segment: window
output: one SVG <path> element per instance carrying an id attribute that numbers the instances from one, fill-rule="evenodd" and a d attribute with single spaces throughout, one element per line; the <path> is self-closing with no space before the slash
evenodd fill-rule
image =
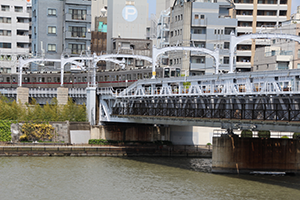
<path id="1" fill-rule="evenodd" d="M 69 13 L 72 15 L 72 19 L 79 20 L 86 20 L 87 11 L 85 10 L 73 9 L 69 9 Z"/>
<path id="2" fill-rule="evenodd" d="M 195 47 L 204 48 L 206 47 L 206 43 L 204 42 L 195 42 L 194 45 Z M 193 46 L 193 44 L 190 45 Z"/>
<path id="3" fill-rule="evenodd" d="M 11 43 L 0 43 L 0 48 L 11 48 Z"/>
<path id="4" fill-rule="evenodd" d="M 54 26 L 49 26 L 48 29 L 48 34 L 56 34 L 56 27 Z"/>
<path id="5" fill-rule="evenodd" d="M 228 35 L 232 34 L 231 33 L 231 32 L 235 33 L 235 28 L 230 28 L 232 27 L 228 28 L 230 27 L 225 27 L 225 33 L 223 34 Z"/>
<path id="6" fill-rule="evenodd" d="M 298 49 L 298 58 L 300 58 L 300 49 Z"/>
<path id="7" fill-rule="evenodd" d="M 205 15 L 200 15 L 200 18 L 203 19 L 205 18 Z"/>
<path id="8" fill-rule="evenodd" d="M 204 28 L 192 28 L 192 32 L 191 30 L 192 34 L 206 34 L 206 28 L 202 27 Z"/>
<path id="9" fill-rule="evenodd" d="M 300 69 L 300 63 L 297 64 L 297 69 Z"/>
<path id="10" fill-rule="evenodd" d="M 0 17 L 0 23 L 11 23 L 11 18 L 4 17 Z"/>
<path id="11" fill-rule="evenodd" d="M 0 30 L 0 36 L 11 36 L 11 30 Z"/>
<path id="12" fill-rule="evenodd" d="M 23 12 L 23 7 L 19 6 L 15 6 L 14 9 L 15 7 L 15 12 Z"/>
<path id="13" fill-rule="evenodd" d="M 225 64 L 229 64 L 229 57 L 224 57 L 223 60 L 224 65 Z"/>
<path id="14" fill-rule="evenodd" d="M 1 5 L 1 11 L 9 11 L 9 7 L 10 9 L 9 5 Z"/>
<path id="15" fill-rule="evenodd" d="M 56 44 L 48 44 L 48 52 L 56 52 Z"/>
<path id="16" fill-rule="evenodd" d="M 69 49 L 71 49 L 71 53 L 74 54 L 80 54 L 82 50 L 86 50 L 86 45 L 84 44 L 69 44 Z"/>
<path id="17" fill-rule="evenodd" d="M 136 60 L 136 66 L 141 67 L 139 66 L 144 66 L 144 60 Z"/>
<path id="18" fill-rule="evenodd" d="M 48 16 L 56 16 L 56 9 L 53 9 L 49 8 L 48 11 Z"/>
<path id="19" fill-rule="evenodd" d="M 81 37 L 85 38 L 86 36 L 86 27 L 69 27 L 69 31 L 71 32 L 72 37 Z"/>
<path id="20" fill-rule="evenodd" d="M 230 42 L 224 42 L 224 49 L 229 49 L 230 45 Z"/>
<path id="21" fill-rule="evenodd" d="M 197 13 L 195 16 L 195 19 L 199 19 L 199 15 Z"/>

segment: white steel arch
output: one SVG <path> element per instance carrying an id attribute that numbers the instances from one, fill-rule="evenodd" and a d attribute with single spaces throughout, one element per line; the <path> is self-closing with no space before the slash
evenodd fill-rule
<path id="1" fill-rule="evenodd" d="M 219 50 L 217 49 L 214 51 L 204 48 L 192 47 L 168 47 L 159 49 L 154 46 L 153 48 L 152 55 L 152 61 L 153 59 L 152 66 L 152 79 L 154 79 L 156 75 L 156 73 L 155 66 L 159 56 L 160 55 L 170 51 L 193 51 L 202 52 L 206 53 L 210 55 L 215 59 L 216 65 L 216 69 L 215 73 L 218 74 L 219 66 Z"/>
<path id="2" fill-rule="evenodd" d="M 266 39 L 276 38 L 293 40 L 299 43 L 300 43 L 300 37 L 295 35 L 274 33 L 259 33 L 243 35 L 238 37 L 232 32 L 231 31 L 230 46 L 230 58 L 229 62 L 230 66 L 229 73 L 233 73 L 233 61 L 235 49 L 237 45 L 243 41 L 251 39 L 268 38 Z"/>

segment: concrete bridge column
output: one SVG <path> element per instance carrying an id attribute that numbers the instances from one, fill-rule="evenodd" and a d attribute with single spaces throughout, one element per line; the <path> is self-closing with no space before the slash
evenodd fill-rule
<path id="1" fill-rule="evenodd" d="M 17 89 L 17 102 L 19 102 L 19 101 L 23 104 L 28 103 L 29 97 L 29 88 L 19 87 Z"/>
<path id="2" fill-rule="evenodd" d="M 57 97 L 58 105 L 66 105 L 68 101 L 68 88 L 60 87 L 58 88 L 57 89 Z"/>
<path id="3" fill-rule="evenodd" d="M 88 119 L 91 125 L 95 125 L 96 113 L 96 87 L 88 87 L 87 89 L 86 87 L 87 97 L 87 103 L 86 105 L 87 109 Z"/>

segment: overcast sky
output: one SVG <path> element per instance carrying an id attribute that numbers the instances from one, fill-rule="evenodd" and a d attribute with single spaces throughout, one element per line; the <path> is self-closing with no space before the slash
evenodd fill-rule
<path id="1" fill-rule="evenodd" d="M 297 6 L 299 6 L 300 4 L 300 0 L 292 0 L 292 5 L 291 14 L 298 12 L 297 11 Z"/>

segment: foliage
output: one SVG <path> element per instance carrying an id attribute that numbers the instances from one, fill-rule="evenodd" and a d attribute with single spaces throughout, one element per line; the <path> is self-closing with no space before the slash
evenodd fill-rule
<path id="1" fill-rule="evenodd" d="M 103 139 L 90 139 L 89 142 L 89 144 L 102 145 L 107 145 L 108 143 L 108 141 Z"/>
<path id="2" fill-rule="evenodd" d="M 45 106 L 41 106 L 37 103 L 35 99 L 32 99 L 32 102 L 30 104 L 22 105 L 20 102 L 16 104 L 16 101 L 10 102 L 5 96 L 0 96 L 0 120 L 9 120 L 26 121 L 24 122 L 31 121 L 39 122 L 42 121 L 46 122 L 53 121 L 64 121 L 79 122 L 83 122 L 87 121 L 87 114 L 85 105 L 78 105 L 73 102 L 70 97 L 66 105 L 58 105 L 56 98 L 52 99 L 51 104 L 47 103 Z"/>
<path id="3" fill-rule="evenodd" d="M 270 131 L 258 131 L 258 137 L 261 138 L 270 138 Z"/>
<path id="4" fill-rule="evenodd" d="M 51 140 L 54 136 L 54 128 L 49 124 L 38 124 L 30 123 L 26 123 L 22 125 L 22 129 L 23 135 L 19 137 L 21 141 L 38 141 Z"/>
<path id="5" fill-rule="evenodd" d="M 4 142 L 11 141 L 12 137 L 11 139 L 11 130 L 10 126 L 12 122 L 10 121 L 6 121 L 0 120 L 0 142 Z"/>
<path id="6" fill-rule="evenodd" d="M 242 138 L 252 138 L 253 136 L 253 134 L 251 130 L 242 130 L 241 135 Z"/>
<path id="7" fill-rule="evenodd" d="M 283 136 L 280 138 L 285 139 L 289 139 L 289 137 L 287 136 Z"/>
<path id="8" fill-rule="evenodd" d="M 205 144 L 208 146 L 209 146 L 213 145 L 210 143 Z"/>
<path id="9" fill-rule="evenodd" d="M 300 132 L 295 132 L 293 135 L 293 139 L 300 139 Z"/>

